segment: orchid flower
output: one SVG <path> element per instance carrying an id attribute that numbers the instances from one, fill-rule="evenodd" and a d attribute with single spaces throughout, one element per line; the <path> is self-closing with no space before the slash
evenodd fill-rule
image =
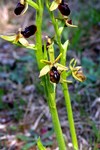
<path id="1" fill-rule="evenodd" d="M 72 76 L 77 80 L 81 82 L 85 81 L 86 79 L 85 75 L 83 74 L 82 67 L 80 66 L 75 66 L 76 64 L 76 60 L 73 58 L 70 62 L 69 67 L 72 72 Z"/>

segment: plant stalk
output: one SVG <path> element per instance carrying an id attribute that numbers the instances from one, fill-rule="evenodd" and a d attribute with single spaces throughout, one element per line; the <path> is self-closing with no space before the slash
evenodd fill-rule
<path id="1" fill-rule="evenodd" d="M 54 129 L 56 136 L 59 148 L 59 150 L 66 150 L 66 147 L 63 135 L 61 128 L 59 119 L 56 106 L 55 93 L 55 84 L 51 84 L 49 80 L 49 79 L 48 75 L 46 80 L 45 78 L 46 83 L 45 81 L 45 85 L 46 91 L 45 89 L 46 92 L 47 100 L 49 108 L 51 115 L 54 128 Z"/>
<path id="2" fill-rule="evenodd" d="M 67 84 L 66 83 L 62 83 L 62 88 L 65 99 L 66 109 L 67 111 L 69 124 L 71 136 L 74 149 L 74 150 L 78 150 L 78 144 L 75 128 L 73 116 L 73 112 L 72 110 L 70 97 Z M 62 54 L 62 56 L 60 62 L 62 65 L 66 66 L 66 61 L 67 49 L 65 50 L 63 49 L 61 41 L 61 37 L 60 37 L 58 25 L 53 13 L 51 12 L 49 12 L 50 14 L 51 19 L 54 27 L 57 39 L 58 45 L 60 49 L 60 51 Z M 65 81 L 66 79 L 66 74 L 64 71 L 62 74 L 62 77 Z M 65 54 L 66 52 L 66 56 Z"/>
<path id="3" fill-rule="evenodd" d="M 46 95 L 48 104 L 50 111 L 51 115 L 54 128 L 56 135 L 59 148 L 59 150 L 66 150 L 66 148 L 62 132 L 59 119 L 58 116 L 56 105 L 55 94 L 55 88 L 54 84 L 51 84 L 48 76 L 44 77 L 42 78 L 44 79 L 42 79 Z M 39 9 L 36 14 L 36 24 L 37 28 L 36 39 L 36 44 L 37 48 L 36 55 L 37 61 L 39 68 L 39 70 L 43 67 L 40 61 L 42 58 L 43 60 L 42 44 L 42 30 L 41 32 L 42 27 L 42 23 L 43 9 L 43 2 L 41 0 L 37 0 L 37 1 L 39 8 Z"/>
<path id="4" fill-rule="evenodd" d="M 62 86 L 63 93 L 65 98 L 65 102 L 67 111 L 69 124 L 71 136 L 74 149 L 75 150 L 79 150 L 78 147 L 78 143 L 76 134 L 74 122 L 72 109 L 71 104 L 70 97 L 67 84 L 65 83 L 63 83 Z"/>
<path id="5" fill-rule="evenodd" d="M 43 2 L 42 2 L 39 0 L 37 0 L 37 3 L 39 7 L 39 9 L 40 10 L 36 11 L 36 24 L 37 28 L 36 37 L 36 45 L 37 49 L 36 53 L 36 57 L 39 69 L 40 70 L 43 66 L 43 64 L 39 61 L 42 59 L 43 59 L 42 44 L 42 25 L 43 11 Z"/>

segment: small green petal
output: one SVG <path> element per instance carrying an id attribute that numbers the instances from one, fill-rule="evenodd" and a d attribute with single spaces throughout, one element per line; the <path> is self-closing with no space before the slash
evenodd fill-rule
<path id="1" fill-rule="evenodd" d="M 51 62 L 47 60 L 40 60 L 40 62 L 50 65 L 51 65 Z"/>
<path id="2" fill-rule="evenodd" d="M 78 71 L 82 69 L 82 67 L 80 66 L 75 66 L 77 67 L 73 68 L 73 71 Z"/>
<path id="3" fill-rule="evenodd" d="M 56 59 L 55 58 L 54 65 L 57 61 L 58 62 L 62 55 L 62 53 L 60 53 Z"/>
<path id="4" fill-rule="evenodd" d="M 68 27 L 72 27 L 77 28 L 79 26 L 71 24 L 69 24 L 66 20 L 66 24 Z"/>
<path id="5" fill-rule="evenodd" d="M 47 66 L 44 66 L 40 72 L 39 78 L 40 77 L 41 77 L 47 74 L 50 70 L 50 66 L 49 65 L 45 65 Z"/>
<path id="6" fill-rule="evenodd" d="M 25 6 L 25 8 L 21 14 L 22 15 L 24 15 L 28 8 L 28 3 L 26 1 Z"/>
<path id="7" fill-rule="evenodd" d="M 55 1 L 53 1 L 50 7 L 50 11 L 52 11 L 56 9 L 57 9 L 58 5 L 59 4 Z"/>
<path id="8" fill-rule="evenodd" d="M 34 50 L 37 50 L 36 46 L 34 44 L 30 44 L 27 46 L 25 46 L 26 48 Z"/>
<path id="9" fill-rule="evenodd" d="M 69 70 L 68 69 L 68 68 L 58 63 L 57 64 L 56 62 L 55 67 L 57 67 L 57 70 L 62 72 L 63 71 Z"/>
<path id="10" fill-rule="evenodd" d="M 59 35 L 61 35 L 64 28 L 64 26 L 60 27 L 59 28 Z"/>
<path id="11" fill-rule="evenodd" d="M 19 42 L 24 46 L 29 46 L 29 42 L 24 38 L 19 38 Z"/>
<path id="12" fill-rule="evenodd" d="M 25 0 L 20 0 L 20 2 L 23 6 L 25 2 Z"/>
<path id="13" fill-rule="evenodd" d="M 81 82 L 85 81 L 86 79 L 85 75 L 83 73 L 81 69 L 80 71 L 76 70 L 77 71 L 73 71 L 72 74 L 75 79 Z"/>
<path id="14" fill-rule="evenodd" d="M 5 35 L 0 35 L 1 38 L 10 42 L 12 42 L 16 39 L 16 35 L 11 35 L 13 36 L 7 35 L 9 36 Z"/>
<path id="15" fill-rule="evenodd" d="M 70 70 L 74 70 L 72 69 L 74 68 L 76 64 L 76 60 L 74 58 L 72 59 L 71 60 L 69 66 Z"/>
<path id="16" fill-rule="evenodd" d="M 66 50 L 67 49 L 69 44 L 69 40 L 68 40 L 62 45 L 64 50 Z"/>

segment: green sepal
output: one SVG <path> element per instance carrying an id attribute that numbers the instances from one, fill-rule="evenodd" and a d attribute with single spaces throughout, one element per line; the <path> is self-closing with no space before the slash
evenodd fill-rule
<path id="1" fill-rule="evenodd" d="M 57 70 L 62 71 L 60 72 L 68 70 L 68 68 L 61 64 L 57 63 L 56 62 L 55 67 L 57 67 Z"/>
<path id="2" fill-rule="evenodd" d="M 48 65 L 45 66 L 41 69 L 39 77 L 41 77 L 47 74 L 50 70 L 50 66 Z"/>
<path id="3" fill-rule="evenodd" d="M 66 49 L 67 49 L 69 44 L 69 40 L 66 40 L 68 41 L 64 41 L 66 42 L 62 45 L 64 50 L 66 51 Z"/>
<path id="4" fill-rule="evenodd" d="M 24 38 L 19 38 L 19 42 L 26 47 L 29 45 L 28 41 Z"/>
<path id="5" fill-rule="evenodd" d="M 57 9 L 58 5 L 59 4 L 55 1 L 53 1 L 50 7 L 50 11 L 52 11 L 56 9 Z"/>
<path id="6" fill-rule="evenodd" d="M 28 4 L 29 3 L 25 2 L 25 8 L 22 12 L 21 15 L 24 15 L 25 13 L 28 9 Z"/>
<path id="7" fill-rule="evenodd" d="M 17 35 L 9 35 L 11 36 L 7 35 L 0 35 L 0 39 L 1 38 L 10 42 L 13 42 L 15 40 L 16 36 Z"/>

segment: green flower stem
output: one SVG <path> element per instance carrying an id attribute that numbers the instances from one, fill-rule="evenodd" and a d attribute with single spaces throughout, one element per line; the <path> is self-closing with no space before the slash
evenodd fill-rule
<path id="1" fill-rule="evenodd" d="M 76 134 L 74 123 L 73 115 L 72 110 L 70 99 L 70 97 L 67 84 L 65 83 L 63 83 L 62 86 L 63 91 L 65 99 L 66 107 L 68 116 L 70 131 L 72 139 L 72 143 L 73 143 L 74 150 L 80 150 L 78 148 L 78 144 Z"/>
<path id="2" fill-rule="evenodd" d="M 37 4 L 31 0 L 27 0 L 27 1 L 29 5 L 37 10 L 39 10 L 39 8 Z"/>
<path id="3" fill-rule="evenodd" d="M 66 150 L 66 147 L 63 136 L 60 124 L 57 111 L 55 97 L 55 88 L 56 84 L 51 84 L 49 80 L 49 78 L 47 75 L 45 78 L 45 86 L 46 90 L 45 88 L 47 99 L 48 104 L 51 115 L 54 128 L 54 129 L 56 136 L 59 148 L 59 150 Z"/>
<path id="4" fill-rule="evenodd" d="M 36 24 L 37 28 L 36 37 L 36 46 L 37 50 L 35 51 L 36 53 L 36 57 L 39 69 L 40 70 L 43 66 L 43 64 L 39 61 L 43 58 L 42 45 L 42 24 L 43 12 L 43 8 L 44 4 L 43 6 L 43 0 L 41 1 L 42 0 L 37 0 L 37 3 L 36 3 L 31 0 L 27 0 L 28 4 L 32 7 L 36 9 Z"/>
<path id="5" fill-rule="evenodd" d="M 54 57 L 54 48 L 52 43 L 51 47 L 50 45 L 48 49 L 49 58 L 51 62 L 54 62 L 55 58 Z"/>
<path id="6" fill-rule="evenodd" d="M 37 28 L 36 37 L 36 48 L 37 46 L 36 56 L 39 69 L 40 70 L 43 66 L 43 64 L 39 61 L 42 59 L 43 59 L 42 44 L 42 25 L 43 11 L 43 3 L 38 0 L 37 1 L 39 8 L 39 9 L 36 13 L 36 24 Z"/>
<path id="7" fill-rule="evenodd" d="M 60 150 L 66 150 L 66 148 L 62 132 L 60 125 L 60 124 L 59 120 L 56 106 L 55 93 L 55 88 L 54 84 L 51 84 L 49 80 L 49 78 L 43 77 L 44 88 L 46 93 L 47 99 L 47 100 L 49 107 L 52 119 L 53 124 L 57 139 L 59 147 Z M 36 37 L 36 45 L 37 49 L 36 54 L 37 62 L 40 70 L 42 67 L 42 63 L 41 65 L 40 61 L 43 57 L 42 48 L 42 35 L 41 37 L 42 33 L 41 28 L 42 28 L 42 24 L 43 8 L 43 0 L 41 1 L 42 0 L 37 0 L 38 6 L 39 6 L 39 10 L 36 13 L 36 24 L 37 28 Z"/>
<path id="8" fill-rule="evenodd" d="M 78 150 L 78 143 L 76 134 L 74 122 L 72 109 L 70 97 L 67 83 L 62 82 L 64 83 L 62 83 L 62 88 L 65 99 L 66 109 L 67 111 L 69 124 L 71 136 L 74 149 L 74 150 Z M 71 73 L 71 71 L 69 71 L 67 75 L 66 72 L 64 72 L 62 73 L 62 77 L 65 81 L 68 74 L 69 76 Z M 66 56 L 67 55 L 64 55 L 62 60 L 62 64 L 65 65 L 66 65 L 66 58 L 65 60 Z M 67 54 L 67 49 L 63 51 L 66 51 Z"/>
<path id="9" fill-rule="evenodd" d="M 58 44 L 60 49 L 60 53 L 64 52 L 63 51 L 63 48 L 61 42 L 59 31 L 57 22 L 54 16 L 53 12 L 51 12 L 49 11 L 52 22 L 53 23 L 56 34 Z"/>

